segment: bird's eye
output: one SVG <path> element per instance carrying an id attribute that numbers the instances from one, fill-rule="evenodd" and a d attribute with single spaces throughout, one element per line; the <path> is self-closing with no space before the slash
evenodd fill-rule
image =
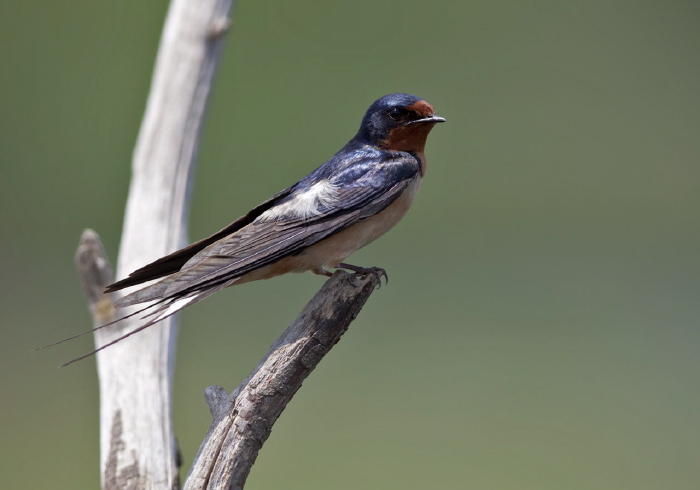
<path id="1" fill-rule="evenodd" d="M 388 113 L 389 117 L 395 121 L 399 121 L 404 115 L 406 111 L 403 109 L 397 107 L 393 107 Z"/>

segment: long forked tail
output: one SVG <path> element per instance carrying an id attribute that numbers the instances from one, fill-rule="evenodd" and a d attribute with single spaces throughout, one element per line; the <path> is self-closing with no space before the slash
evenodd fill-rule
<path id="1" fill-rule="evenodd" d="M 64 363 L 59 367 L 64 367 L 91 356 L 171 316 L 187 306 L 200 301 L 221 289 L 225 286 L 223 284 L 217 287 L 210 288 L 204 291 L 193 291 L 175 298 L 166 298 L 151 304 L 132 313 L 119 318 L 103 325 L 98 326 L 86 331 L 73 336 L 36 349 L 37 350 L 48 348 L 115 324 L 139 314 L 146 312 L 140 319 L 147 320 L 144 324 L 109 342 L 81 356 Z"/>
<path id="2" fill-rule="evenodd" d="M 52 347 L 97 331 L 110 326 L 139 314 L 157 305 L 159 303 L 154 303 L 132 313 L 121 317 L 107 323 L 90 329 L 77 334 L 43 346 L 32 349 L 31 352 L 37 351 Z M 161 303 L 167 301 L 162 299 Z"/>

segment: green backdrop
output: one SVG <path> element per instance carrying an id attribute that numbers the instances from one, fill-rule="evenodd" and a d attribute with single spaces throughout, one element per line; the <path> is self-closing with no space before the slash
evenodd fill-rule
<path id="1" fill-rule="evenodd" d="M 386 267 L 392 282 L 376 292 L 344 338 L 307 381 L 274 428 L 250 476 L 248 489 L 439 489 L 627 490 L 700 488 L 700 338 L 699 319 L 700 101 L 700 3 L 685 1 L 436 1 L 255 2 L 240 0 L 212 96 L 194 191 L 190 238 L 203 238 L 324 162 L 353 135 L 367 106 L 381 95 L 402 90 L 426 98 L 448 122 L 435 128 L 427 145 L 429 171 L 413 209 L 397 229 L 353 257 L 353 263 Z M 46 351 L 29 353 L 29 349 L 89 328 L 90 322 L 71 260 L 83 227 L 99 231 L 112 258 L 116 258 L 133 145 L 142 114 L 167 2 L 4 1 L 0 6 L 0 307 L 2 339 L 0 346 L 0 471 L 4 488 L 88 489 L 98 487 L 98 395 L 94 359 L 60 370 L 55 366 L 92 348 L 88 337 Z M 187 470 L 210 420 L 202 390 L 213 383 L 234 389 L 322 283 L 311 274 L 290 276 L 227 290 L 183 313 L 175 392 L 175 422 Z"/>

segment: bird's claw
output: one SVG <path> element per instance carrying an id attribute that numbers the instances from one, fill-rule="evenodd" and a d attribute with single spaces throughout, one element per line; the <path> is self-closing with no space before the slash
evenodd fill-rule
<path id="1" fill-rule="evenodd" d="M 370 267 L 368 268 L 356 266 L 349 264 L 342 263 L 337 266 L 340 268 L 349 270 L 355 273 L 352 280 L 354 286 L 358 287 L 362 285 L 357 282 L 357 277 L 363 280 L 372 275 L 378 280 L 378 288 L 381 288 L 383 276 L 385 280 L 385 284 L 388 284 L 388 275 L 385 269 L 378 267 Z"/>

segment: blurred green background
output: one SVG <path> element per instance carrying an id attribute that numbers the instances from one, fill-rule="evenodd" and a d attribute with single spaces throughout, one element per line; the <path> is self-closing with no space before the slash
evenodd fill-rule
<path id="1" fill-rule="evenodd" d="M 700 3 L 687 1 L 489 2 L 353 1 L 335 2 L 239 2 L 206 123 L 194 192 L 190 238 L 203 238 L 324 162 L 353 135 L 368 104 L 388 92 L 405 91 L 425 97 L 449 123 L 436 127 L 428 142 L 429 171 L 414 208 L 397 229 L 353 257 L 353 263 L 386 267 L 392 281 L 374 295 L 344 338 L 313 374 L 278 421 L 251 474 L 247 488 L 328 489 L 700 489 L 700 331 L 698 324 L 700 169 Z M 0 242 L 2 342 L 0 470 L 4 488 L 98 488 L 98 390 L 93 359 L 59 371 L 55 366 L 92 348 L 88 337 L 46 351 L 29 353 L 29 349 L 87 329 L 91 324 L 71 260 L 83 227 L 96 228 L 116 261 L 132 151 L 145 103 L 167 1 L 4 1 L 0 6 Z M 202 392 L 213 383 L 233 390 L 321 285 L 321 279 L 308 273 L 229 289 L 183 313 L 173 411 L 186 472 L 211 419 Z"/>

